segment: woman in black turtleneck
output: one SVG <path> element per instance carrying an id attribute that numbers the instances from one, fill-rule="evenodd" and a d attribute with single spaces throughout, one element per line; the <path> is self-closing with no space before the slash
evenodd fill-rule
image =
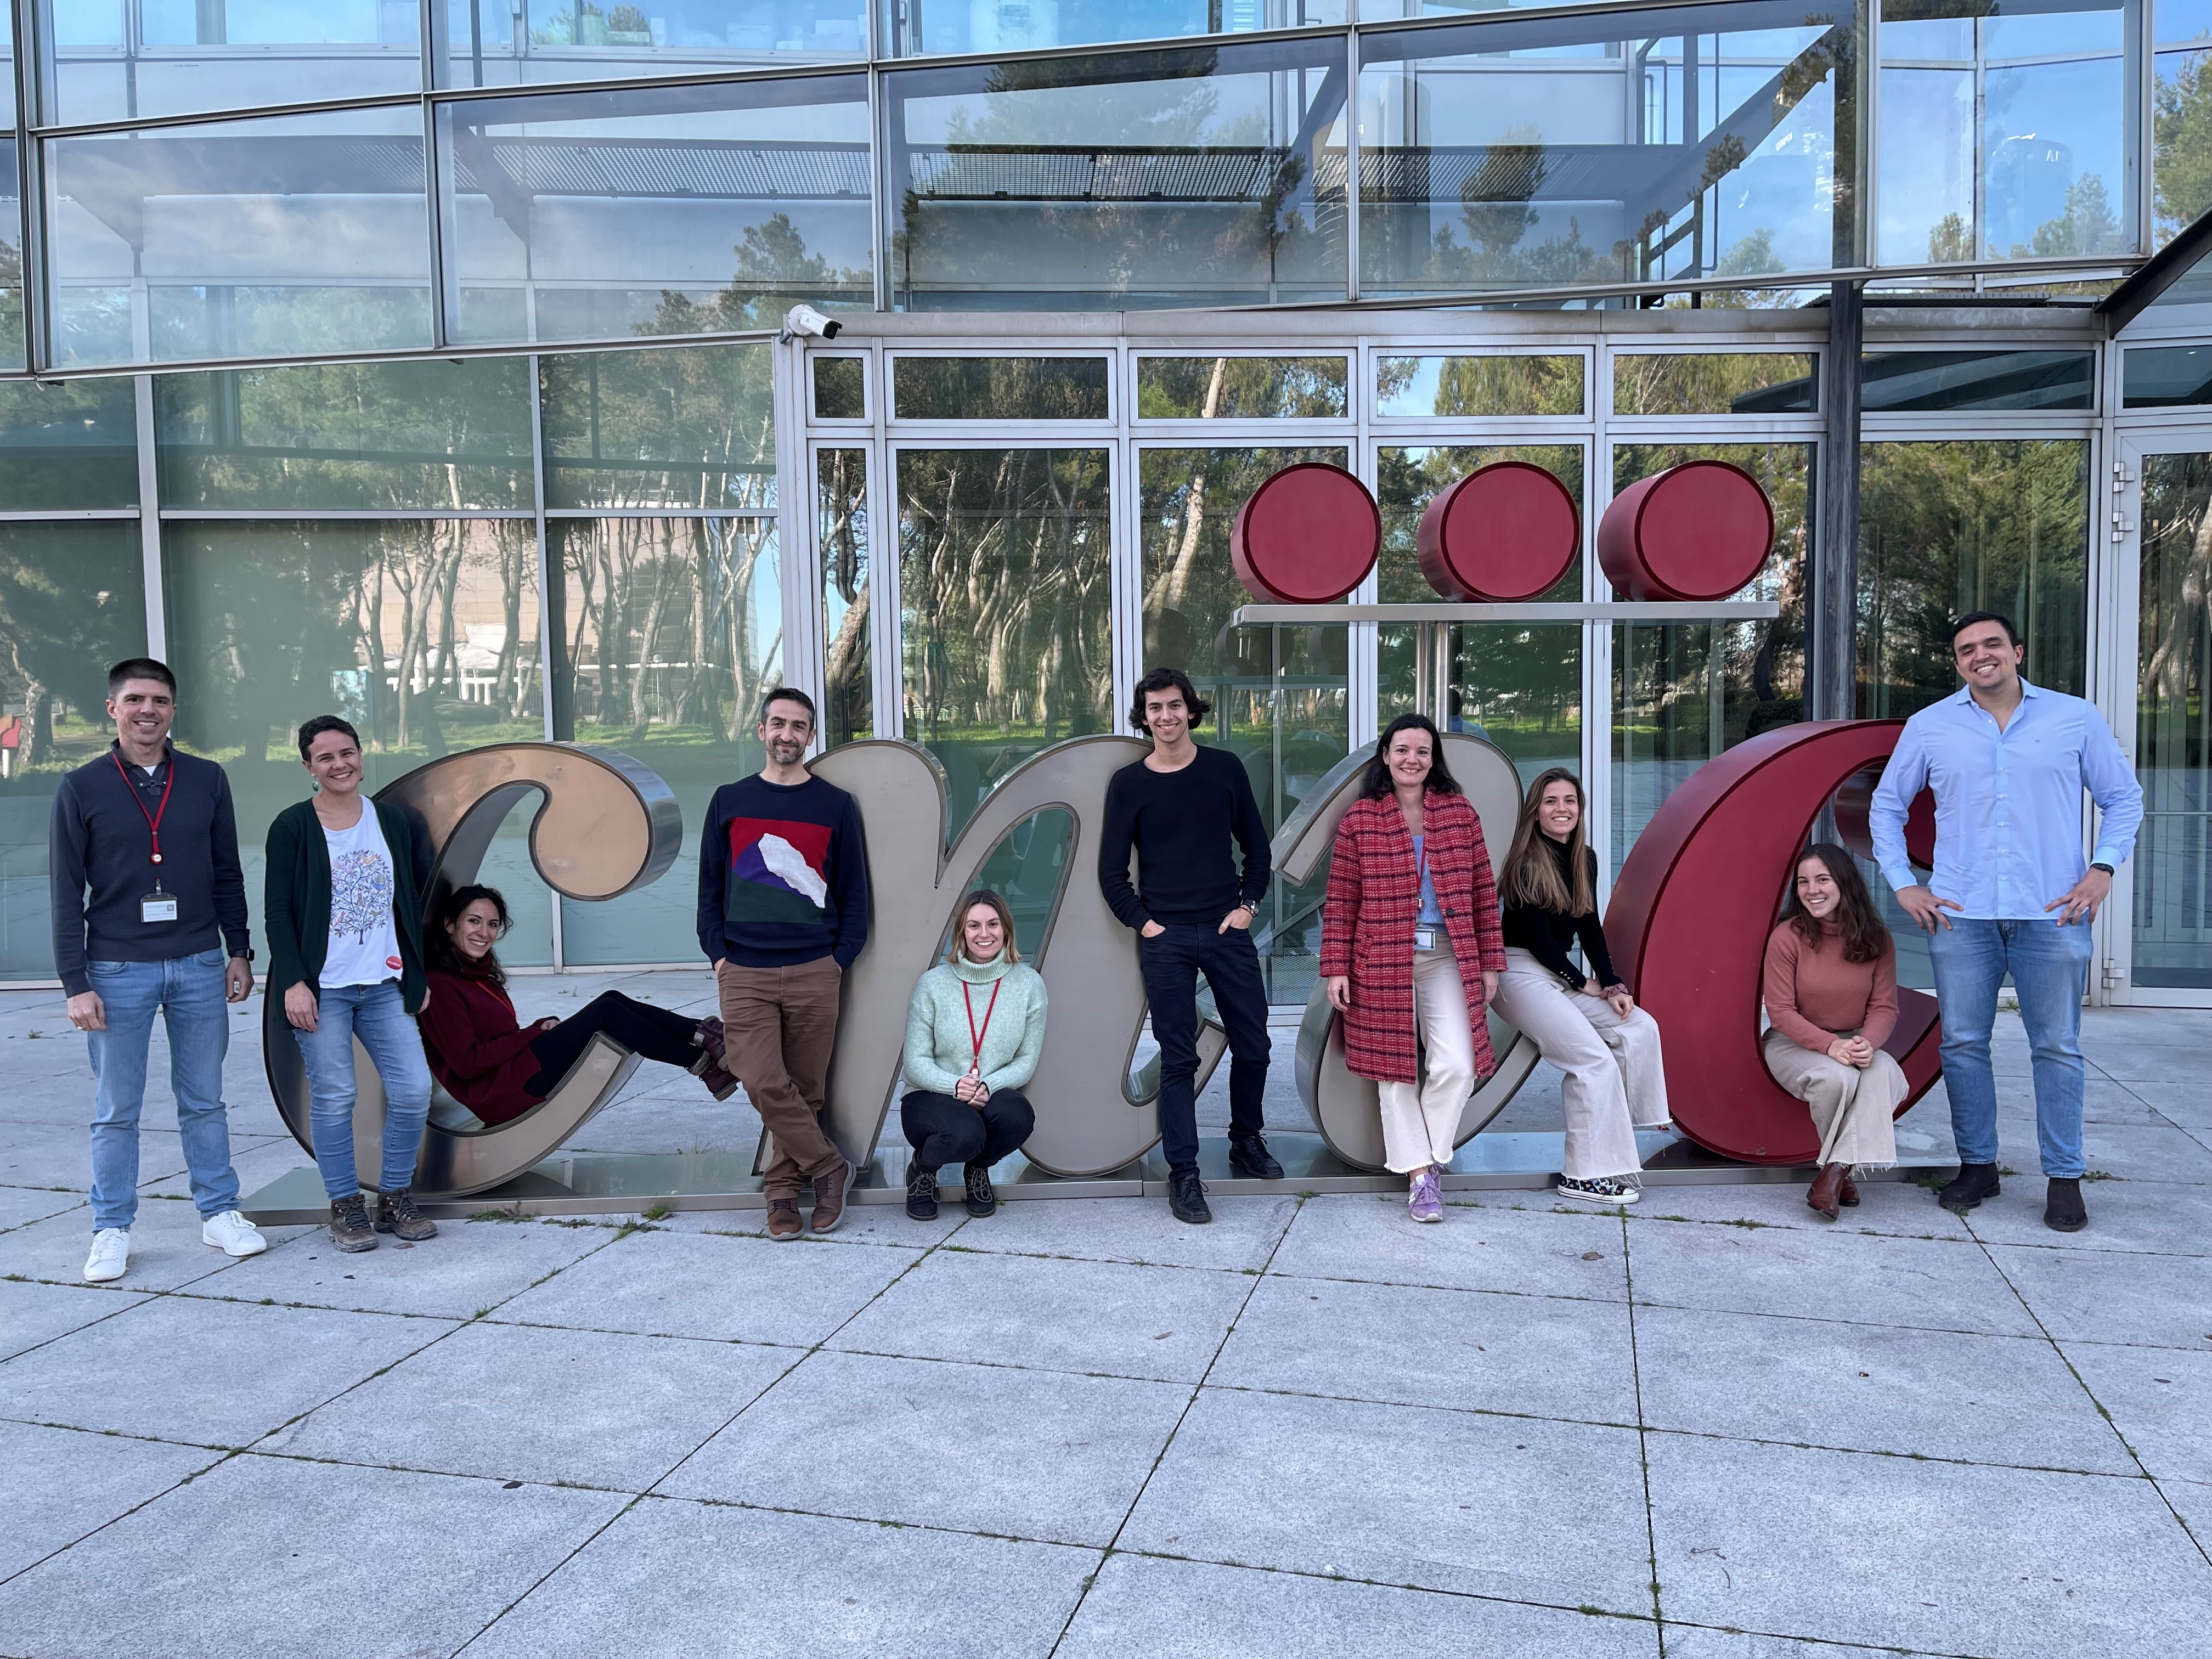
<path id="1" fill-rule="evenodd" d="M 1595 900 L 1596 863 L 1585 836 L 1583 791 L 1572 773 L 1557 768 L 1540 775 L 1527 793 L 1499 884 L 1506 962 L 1494 1005 L 1501 1016 L 1536 1042 L 1545 1059 L 1562 1072 L 1566 1144 L 1559 1195 L 1607 1206 L 1634 1202 L 1641 1193 L 1633 1180 L 1641 1166 L 1633 1129 L 1670 1127 L 1659 1029 L 1617 977 L 1608 954 Z M 1579 943 L 1589 972 L 1576 968 L 1568 952 Z"/>

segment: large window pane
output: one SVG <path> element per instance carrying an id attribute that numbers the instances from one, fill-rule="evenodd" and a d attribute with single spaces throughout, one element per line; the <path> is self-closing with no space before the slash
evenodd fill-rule
<path id="1" fill-rule="evenodd" d="M 2128 349 L 2124 356 L 2124 406 L 2128 409 L 2182 406 L 2212 403 L 2212 346 L 2183 346 Z"/>
<path id="2" fill-rule="evenodd" d="M 988 3 L 942 3 L 940 0 L 884 0 L 884 35 L 896 56 L 1001 52 L 1014 52 L 1049 47 L 1304 27 L 1345 21 L 1345 0 L 1144 0 L 1134 5 L 1097 0 L 994 0 Z"/>
<path id="3" fill-rule="evenodd" d="M 1351 411 L 1347 360 L 1340 356 L 1267 357 L 1143 356 L 1138 362 L 1138 416 L 1141 419 L 1341 419 Z"/>
<path id="4" fill-rule="evenodd" d="M 2085 692 L 2090 492 L 2087 444 L 2081 440 L 2027 440 L 1865 444 L 1862 450 L 1858 711 L 1864 717 L 1905 717 L 1960 689 L 1948 650 L 1948 622 L 1973 610 L 1993 610 L 2011 617 L 2027 648 L 2021 672 L 2034 683 L 2079 696 Z"/>
<path id="5" fill-rule="evenodd" d="M 1377 358 L 1377 415 L 1388 417 L 1473 417 L 1532 415 L 1579 415 L 1584 412 L 1584 359 L 1579 356 L 1392 356 Z"/>
<path id="6" fill-rule="evenodd" d="M 2133 865 L 2134 901 L 2131 981 L 2135 986 L 2212 988 L 2212 614 L 2207 605 L 2207 512 L 2212 506 L 2212 458 L 2197 453 L 2148 455 L 2143 459 L 2136 763 L 2144 791 L 2145 817 Z"/>
<path id="7" fill-rule="evenodd" d="M 769 347 L 743 345 L 555 356 L 541 359 L 549 507 L 690 507 L 713 511 L 773 511 L 775 456 Z"/>
<path id="8" fill-rule="evenodd" d="M 760 695 L 781 678 L 781 599 L 773 520 L 703 516 L 691 519 L 566 520 L 558 524 L 552 550 L 562 581 L 550 628 L 557 664 L 553 679 L 555 730 L 559 738 L 611 745 L 649 766 L 672 787 L 683 811 L 686 838 L 678 860 L 658 882 L 608 902 L 563 902 L 563 959 L 573 965 L 696 961 L 696 836 L 714 788 L 765 763 L 756 734 Z"/>
<path id="9" fill-rule="evenodd" d="M 884 77 L 891 302 L 900 309 L 1083 309 L 1242 303 L 1344 294 L 1344 48 L 1340 39 L 898 71 Z"/>
<path id="10" fill-rule="evenodd" d="M 50 273 L 57 361 L 64 366 L 338 353 L 429 343 L 429 268 L 420 108 L 411 105 L 70 137 L 48 143 Z"/>
<path id="11" fill-rule="evenodd" d="M 0 512 L 122 507 L 137 505 L 135 388 L 129 378 L 103 378 L 47 383 L 17 382 L 0 386 Z"/>
<path id="12" fill-rule="evenodd" d="M 823 573 L 825 699 L 821 713 L 824 747 L 873 737 L 870 584 L 871 524 L 867 503 L 867 451 L 856 448 L 834 448 L 817 452 L 818 533 Z"/>
<path id="13" fill-rule="evenodd" d="M 2154 246 L 2163 246 L 2186 224 L 2212 208 L 2212 39 L 2206 39 L 2185 51 L 2160 51 L 2154 55 Z M 2172 8 L 2161 4 L 2157 9 L 2161 20 Z"/>
<path id="14" fill-rule="evenodd" d="M 1775 543 L 1765 570 L 1735 598 L 1780 600 L 1783 612 L 1778 621 L 1742 623 L 1619 624 L 1615 625 L 1612 860 L 1615 872 L 1659 805 L 1698 766 L 1738 742 L 1803 717 L 1804 611 L 1814 448 L 1809 444 L 1620 445 L 1613 449 L 1614 493 L 1647 476 L 1691 459 L 1719 459 L 1741 466 L 1759 482 L 1775 508 Z"/>
<path id="15" fill-rule="evenodd" d="M 16 145 L 12 137 L 0 137 L 0 369 L 21 369 L 26 364 L 24 330 L 24 275 L 21 260 L 21 216 Z"/>
<path id="16" fill-rule="evenodd" d="M 0 977 L 42 979 L 53 974 L 46 836 L 52 795 L 61 775 L 97 756 L 114 735 L 105 713 L 106 665 L 147 649 L 139 527 L 134 521 L 0 524 Z"/>
<path id="17" fill-rule="evenodd" d="M 865 58 L 868 52 L 865 0 L 651 0 L 642 6 L 617 0 L 432 0 L 442 34 L 434 54 L 441 86 L 474 88 L 714 73 L 787 64 Z"/>
<path id="18" fill-rule="evenodd" d="M 71 125 L 410 93 L 422 88 L 418 10 L 411 0 L 40 0 L 45 38 L 52 41 L 50 121 Z"/>
<path id="19" fill-rule="evenodd" d="M 1813 411 L 1815 404 L 1814 353 L 1618 353 L 1613 357 L 1613 413 L 1623 415 L 1775 414 Z"/>
<path id="20" fill-rule="evenodd" d="M 893 361 L 893 410 L 900 419 L 957 421 L 1105 420 L 1110 412 L 1108 381 L 1111 359 L 1104 357 L 900 357 Z"/>
<path id="21" fill-rule="evenodd" d="M 1251 599 L 1235 575 L 1229 536 L 1237 508 L 1261 483 L 1283 467 L 1305 460 L 1346 466 L 1348 453 L 1340 446 L 1307 447 L 1157 448 L 1139 451 L 1139 510 L 1144 579 L 1144 667 L 1183 666 L 1213 709 L 1194 735 L 1238 754 L 1271 833 L 1348 750 L 1347 629 L 1342 625 L 1231 629 L 1230 616 Z M 1254 928 L 1273 1002 L 1303 1003 L 1311 986 L 1319 943 L 1319 908 L 1328 873 L 1324 868 L 1304 887 L 1273 883 Z"/>
<path id="22" fill-rule="evenodd" d="M 2090 410 L 2094 404 L 2094 354 L 2087 351 L 2014 352 L 1896 352 L 1868 354 L 1862 361 L 1862 408 L 1866 411 L 1975 410 Z"/>
<path id="23" fill-rule="evenodd" d="M 635 335 L 680 335 L 772 326 L 792 303 L 869 307 L 873 301 L 866 78 L 850 76 L 458 100 L 438 106 L 437 125 L 450 337 L 465 343 L 613 339 Z"/>
<path id="24" fill-rule="evenodd" d="M 1503 19 L 1448 29 L 1368 33 L 1361 38 L 1362 294 L 1525 288 L 1809 270 L 1856 263 L 1851 215 L 1853 18 L 1849 6 L 1742 3 L 1554 19 Z"/>
<path id="25" fill-rule="evenodd" d="M 258 915 L 266 829 L 278 811 L 311 793 L 295 743 L 297 726 L 318 714 L 339 713 L 361 731 L 371 793 L 431 759 L 490 743 L 543 740 L 545 728 L 538 659 L 539 617 L 532 526 L 515 520 L 370 521 L 172 522 L 163 527 L 169 658 L 181 681 L 177 733 L 186 747 L 222 761 L 231 778 L 249 896 Z M 502 890 L 518 921 L 501 955 L 512 965 L 550 962 L 550 896 L 529 862 L 526 810 L 511 816 L 485 860 L 483 880 Z"/>
<path id="26" fill-rule="evenodd" d="M 945 769 L 951 827 L 963 825 L 990 788 L 1024 758 L 1060 740 L 1112 730 L 1108 452 L 1097 448 L 912 449 L 896 456 L 905 738 L 928 749 Z"/>
<path id="27" fill-rule="evenodd" d="M 526 359 L 309 366 L 159 376 L 155 386 L 161 500 L 164 507 L 529 510 L 533 504 L 529 376 Z"/>

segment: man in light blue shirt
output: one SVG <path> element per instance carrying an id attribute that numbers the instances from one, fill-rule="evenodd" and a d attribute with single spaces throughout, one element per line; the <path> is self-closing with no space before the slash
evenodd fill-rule
<path id="1" fill-rule="evenodd" d="M 1965 689 L 1909 719 L 1874 797 L 1869 817 L 1875 855 L 1900 904 L 1928 934 L 1943 1032 L 1942 1056 L 1960 1168 L 1938 1200 L 1960 1213 L 1998 1194 L 1996 1097 L 1989 1051 L 1999 988 L 2009 970 L 2031 1046 L 2041 1165 L 2049 1182 L 2045 1222 L 2057 1231 L 2078 1231 L 2087 1221 L 2080 1191 L 2085 1066 L 2077 1040 L 2093 950 L 2091 921 L 2110 892 L 2114 870 L 2131 852 L 2142 816 L 2142 788 L 2105 719 L 2089 702 L 2030 684 L 2018 673 L 2023 651 L 2004 617 L 1979 611 L 1954 624 L 1951 649 Z M 1935 869 L 1928 884 L 1919 884 L 1907 855 L 1905 830 L 1909 805 L 1924 786 L 1937 801 Z M 2086 787 L 2102 814 L 2093 860 L 2082 857 L 2081 793 Z"/>

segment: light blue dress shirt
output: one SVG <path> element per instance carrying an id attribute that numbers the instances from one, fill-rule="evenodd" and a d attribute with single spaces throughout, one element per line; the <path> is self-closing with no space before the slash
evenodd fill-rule
<path id="1" fill-rule="evenodd" d="M 1445 920 L 1440 908 L 1425 858 L 1425 836 L 1415 836 L 1412 837 L 1416 854 L 1419 885 L 1419 908 L 1415 925 L 1421 927 L 1442 927 Z"/>
<path id="2" fill-rule="evenodd" d="M 1936 867 L 1928 885 L 1935 896 L 1960 902 L 1964 918 L 2001 921 L 2039 918 L 2081 878 L 2090 861 L 2082 854 L 2081 792 L 2086 787 L 2102 812 L 2094 861 L 2118 866 L 2133 849 L 2142 813 L 2142 787 L 2104 717 L 2090 702 L 2033 685 L 2021 679 L 2022 702 L 2003 730 L 1966 689 L 1911 717 L 1873 796 L 1869 816 L 1875 860 L 1894 890 L 1917 884 L 1904 835 L 1910 804 L 1925 786 L 1936 801 Z"/>

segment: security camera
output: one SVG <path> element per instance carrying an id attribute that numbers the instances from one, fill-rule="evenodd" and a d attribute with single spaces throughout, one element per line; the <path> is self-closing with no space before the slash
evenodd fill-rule
<path id="1" fill-rule="evenodd" d="M 842 325 L 807 305 L 800 304 L 789 308 L 784 318 L 781 338 L 784 343 L 801 335 L 833 340 L 841 331 Z"/>

